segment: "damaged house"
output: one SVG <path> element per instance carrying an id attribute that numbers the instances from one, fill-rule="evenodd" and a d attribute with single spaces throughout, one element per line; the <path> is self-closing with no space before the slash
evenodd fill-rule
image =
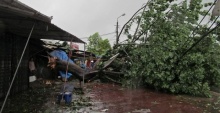
<path id="1" fill-rule="evenodd" d="M 42 14 L 28 6 L 16 0 L 1 0 L 0 3 L 0 49 L 0 98 L 5 97 L 12 81 L 15 75 L 15 78 L 10 93 L 12 95 L 16 93 L 21 92 L 27 89 L 29 85 L 29 74 L 30 74 L 29 70 L 28 63 L 31 57 L 42 51 L 44 49 L 41 45 L 44 43 L 39 39 L 49 39 L 67 41 L 72 41 L 78 43 L 86 43 L 81 40 L 75 36 L 63 30 L 55 25 L 51 23 L 51 18 Z"/>

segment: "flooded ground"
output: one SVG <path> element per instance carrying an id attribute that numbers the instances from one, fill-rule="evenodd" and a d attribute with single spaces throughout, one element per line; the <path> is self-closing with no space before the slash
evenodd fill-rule
<path id="1" fill-rule="evenodd" d="M 80 89 L 78 81 L 73 81 L 75 88 L 73 92 L 72 98 L 72 102 L 69 104 L 65 104 L 63 100 L 60 104 L 57 104 L 57 95 L 63 82 L 59 81 L 55 81 L 52 85 L 45 85 L 39 81 L 32 84 L 32 89 L 28 91 L 9 98 L 5 108 L 4 113 L 220 113 L 220 94 L 218 93 L 212 92 L 212 98 L 195 97 L 183 95 L 174 95 L 162 93 L 150 90 L 142 89 L 130 89 L 124 88 L 118 85 L 107 83 L 94 82 L 90 83 L 86 83 L 82 89 Z M 36 85 L 40 83 L 42 85 Z"/>
<path id="2" fill-rule="evenodd" d="M 138 112 L 142 113 L 146 113 L 150 112 L 151 113 L 200 113 L 204 112 L 219 113 L 220 111 L 220 98 L 219 94 L 215 93 L 213 93 L 213 98 L 202 98 L 186 96 L 166 94 L 149 90 L 141 89 L 128 89 L 112 84 L 95 84 L 91 86 L 93 96 L 93 100 L 102 102 L 103 106 L 103 108 L 107 110 L 107 112 L 112 113 L 127 113 L 132 112 L 138 113 Z"/>

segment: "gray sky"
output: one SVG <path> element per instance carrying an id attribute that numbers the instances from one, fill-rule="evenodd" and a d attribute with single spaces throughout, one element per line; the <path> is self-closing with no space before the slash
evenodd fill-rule
<path id="1" fill-rule="evenodd" d="M 117 18 L 124 13 L 127 14 L 124 16 L 119 18 L 119 22 L 120 28 L 124 25 L 137 10 L 142 7 L 143 4 L 147 2 L 147 0 L 18 0 L 21 2 L 48 16 L 53 16 L 52 23 L 63 29 L 80 38 L 84 41 L 88 40 L 84 37 L 88 37 L 98 31 L 100 35 L 109 33 L 113 33 L 111 35 L 101 36 L 104 38 L 108 38 L 112 45 L 115 41 L 115 33 L 111 32 L 115 32 L 116 26 Z M 123 41 L 124 37 L 119 41 Z M 83 49 L 81 45 L 79 49 Z"/>

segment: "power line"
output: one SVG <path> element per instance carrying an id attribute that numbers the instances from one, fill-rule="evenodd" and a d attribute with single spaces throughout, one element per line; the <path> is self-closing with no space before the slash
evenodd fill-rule
<path id="1" fill-rule="evenodd" d="M 105 35 L 115 34 L 115 32 L 113 32 L 109 33 L 100 35 L 101 36 L 107 36 Z"/>
<path id="2" fill-rule="evenodd" d="M 104 36 L 108 35 L 115 34 L 115 32 L 112 32 L 108 33 L 100 35 L 98 36 Z M 79 38 L 82 39 L 86 39 L 90 37 L 82 37 L 84 38 Z"/>
<path id="3" fill-rule="evenodd" d="M 201 38 L 194 43 L 193 44 L 190 48 L 185 51 L 178 60 L 177 62 L 179 62 L 187 53 L 188 52 L 194 47 L 207 36 L 215 30 L 220 26 L 220 23 L 217 24 L 217 25 L 205 34 L 202 36 L 201 37 Z M 215 22 L 217 20 L 216 18 Z M 211 27 L 210 26 L 210 28 L 211 28 Z"/>
<path id="4" fill-rule="evenodd" d="M 182 48 L 188 45 L 187 43 L 189 43 L 192 39 L 193 36 L 194 39 L 195 34 L 194 34 L 196 30 L 197 30 L 199 26 L 208 14 L 209 12 L 210 10 L 211 12 L 212 7 L 216 4 L 217 0 L 215 0 L 213 4 L 211 5 L 209 9 L 200 21 L 197 25 L 193 30 L 191 34 L 190 34 L 188 38 L 183 45 Z M 191 36 L 192 34 L 192 37 Z"/>

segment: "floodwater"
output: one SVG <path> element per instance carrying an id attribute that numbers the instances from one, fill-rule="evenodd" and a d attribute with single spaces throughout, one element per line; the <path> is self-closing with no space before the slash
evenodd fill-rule
<path id="1" fill-rule="evenodd" d="M 212 92 L 212 98 L 195 97 L 184 95 L 175 95 L 158 92 L 151 90 L 142 88 L 138 89 L 132 89 L 124 88 L 121 86 L 110 83 L 103 83 L 97 82 L 85 83 L 82 89 L 78 87 L 80 86 L 78 81 L 73 81 L 75 89 L 72 95 L 72 102 L 67 105 L 62 102 L 62 104 L 57 104 L 57 95 L 60 91 L 63 82 L 59 81 L 54 82 L 54 84 L 48 86 L 44 84 L 40 81 L 36 81 L 32 86 L 32 90 L 25 92 L 15 96 L 9 98 L 4 113 L 17 113 L 18 111 L 24 113 L 220 113 L 220 93 Z"/>
<path id="2" fill-rule="evenodd" d="M 90 86 L 91 90 L 90 95 L 91 95 L 91 99 L 94 103 L 98 103 L 92 105 L 96 106 L 100 106 L 102 107 L 98 110 L 100 111 L 104 111 L 110 113 L 164 113 L 200 113 L 204 112 L 219 113 L 220 111 L 219 109 L 220 105 L 220 97 L 218 96 L 215 97 L 215 105 L 217 109 L 213 108 L 212 104 L 214 100 L 209 98 L 204 98 L 185 96 L 180 96 L 168 94 L 165 94 L 160 92 L 156 92 L 151 90 L 141 89 L 127 89 L 117 85 L 111 84 L 96 83 Z"/>

